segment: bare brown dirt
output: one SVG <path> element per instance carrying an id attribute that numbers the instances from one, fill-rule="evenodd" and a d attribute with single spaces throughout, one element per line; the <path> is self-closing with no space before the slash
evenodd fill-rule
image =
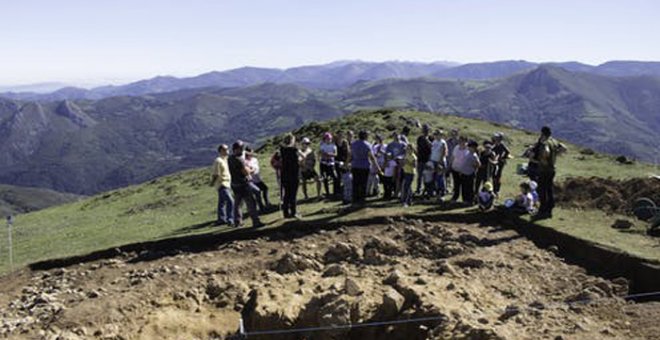
<path id="1" fill-rule="evenodd" d="M 660 180 L 652 178 L 637 178 L 625 180 L 616 180 L 604 178 L 592 177 L 590 178 L 569 178 L 556 186 L 556 198 L 557 204 L 566 207 L 584 209 L 597 209 L 612 213 L 631 214 L 632 206 L 635 200 L 642 197 L 646 197 L 652 199 L 656 204 L 660 204 Z"/>
<path id="2" fill-rule="evenodd" d="M 16 339 L 221 339 L 236 333 L 242 316 L 250 339 L 651 339 L 660 335 L 660 303 L 628 303 L 620 297 L 628 291 L 624 278 L 611 281 L 588 275 L 583 268 L 567 264 L 550 250 L 540 249 L 514 231 L 475 225 L 431 223 L 414 220 L 402 220 L 383 225 L 323 230 L 308 235 L 279 233 L 271 237 L 225 244 L 213 251 L 173 255 L 125 253 L 116 258 L 39 272 L 24 271 L 0 278 L 0 336 Z M 423 322 L 260 336 L 249 332 L 315 327 L 325 327 L 413 318 L 434 318 Z"/>

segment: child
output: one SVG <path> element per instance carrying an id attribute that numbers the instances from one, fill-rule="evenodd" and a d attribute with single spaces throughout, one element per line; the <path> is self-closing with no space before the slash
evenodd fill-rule
<path id="1" fill-rule="evenodd" d="M 387 152 L 385 159 L 384 171 L 382 179 L 383 179 L 384 199 L 387 200 L 391 200 L 395 190 L 395 174 L 397 167 L 397 162 L 395 161 L 391 152 Z"/>
<path id="2" fill-rule="evenodd" d="M 403 180 L 402 187 L 401 201 L 404 207 L 412 206 L 412 200 L 413 196 L 412 185 L 413 180 L 416 174 L 417 162 L 417 157 L 415 154 L 414 147 L 411 143 L 406 146 L 406 152 L 404 160 L 403 158 L 402 175 Z"/>
<path id="3" fill-rule="evenodd" d="M 493 191 L 493 186 L 491 182 L 487 181 L 483 186 L 477 197 L 479 209 L 483 212 L 489 211 L 493 208 L 495 199 L 495 194 Z"/>
<path id="4" fill-rule="evenodd" d="M 343 196 L 343 204 L 346 205 L 352 203 L 352 174 L 350 168 L 350 164 L 341 162 L 338 165 L 344 169 L 344 173 L 342 174 Z"/>
<path id="5" fill-rule="evenodd" d="M 529 182 L 524 182 L 520 184 L 521 194 L 516 197 L 515 200 L 506 200 L 509 202 L 505 202 L 505 206 L 513 211 L 517 213 L 523 214 L 527 213 L 531 214 L 534 213 L 533 197 L 531 193 L 531 188 Z"/>
<path id="6" fill-rule="evenodd" d="M 434 196 L 436 191 L 435 180 L 435 166 L 432 161 L 428 161 L 425 165 L 424 169 L 422 174 L 424 183 L 424 196 L 426 200 Z"/>

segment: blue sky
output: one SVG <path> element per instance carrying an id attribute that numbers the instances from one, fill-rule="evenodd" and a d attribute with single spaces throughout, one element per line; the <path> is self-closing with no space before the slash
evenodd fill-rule
<path id="1" fill-rule="evenodd" d="M 476 62 L 509 59 L 523 59 L 531 61 L 578 61 L 595 64 L 610 60 L 660 60 L 660 21 L 656 17 L 660 11 L 660 1 L 642 0 L 504 1 L 472 0 L 400 1 L 344 0 L 234 1 L 210 0 L 56 0 L 0 1 L 0 85 L 61 81 L 78 84 L 92 84 L 124 82 L 161 75 L 189 76 L 213 70 L 223 70 L 247 65 L 280 68 L 350 59 L 373 61 L 395 60 Z"/>

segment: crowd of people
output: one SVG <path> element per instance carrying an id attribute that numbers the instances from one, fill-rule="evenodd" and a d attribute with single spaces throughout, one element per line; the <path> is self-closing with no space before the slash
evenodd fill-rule
<path id="1" fill-rule="evenodd" d="M 280 196 L 280 207 L 285 218 L 301 218 L 296 207 L 299 185 L 306 200 L 310 197 L 307 188 L 309 182 L 316 187 L 316 197 L 337 200 L 357 206 L 365 205 L 367 197 L 379 197 L 386 201 L 397 200 L 406 208 L 419 199 L 441 203 L 448 202 L 467 206 L 478 205 L 481 210 L 486 211 L 494 208 L 502 186 L 503 171 L 512 155 L 502 132 L 495 133 L 491 139 L 478 143 L 453 128 L 447 137 L 442 129 L 433 130 L 425 123 L 414 143 L 409 140 L 410 129 L 407 125 L 401 133 L 393 132 L 388 142 L 379 133 L 372 137 L 368 131 L 359 131 L 356 137 L 353 131 L 326 132 L 318 145 L 313 147 L 310 138 L 304 137 L 299 144 L 293 134 L 287 134 L 269 161 L 275 171 Z M 218 191 L 217 225 L 241 226 L 242 221 L 241 206 L 244 201 L 254 227 L 263 226 L 258 216 L 275 208 L 269 201 L 269 188 L 261 178 L 259 162 L 254 152 L 241 141 L 235 141 L 229 153 L 229 147 L 223 144 L 218 147 L 218 156 L 214 162 L 211 183 Z M 523 156 L 529 159 L 524 171 L 528 178 L 520 184 L 520 195 L 504 201 L 503 207 L 519 213 L 531 213 L 536 219 L 551 218 L 554 205 L 553 183 L 555 174 L 556 157 L 567 149 L 553 138 L 550 128 L 544 126 L 536 143 L 528 147 Z"/>

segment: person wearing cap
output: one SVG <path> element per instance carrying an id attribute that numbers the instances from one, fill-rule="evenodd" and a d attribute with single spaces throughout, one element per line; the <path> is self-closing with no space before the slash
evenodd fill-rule
<path id="1" fill-rule="evenodd" d="M 225 225 L 233 225 L 234 221 L 233 215 L 234 203 L 234 199 L 231 190 L 231 176 L 228 164 L 228 147 L 225 143 L 218 146 L 218 156 L 214 161 L 212 168 L 212 176 L 210 185 L 215 187 L 218 193 L 217 215 L 216 226 Z"/>
<path id="2" fill-rule="evenodd" d="M 497 156 L 493 151 L 493 143 L 489 140 L 485 140 L 482 145 L 483 149 L 479 152 L 480 166 L 477 172 L 475 182 L 475 187 L 474 192 L 479 193 L 481 189 L 482 184 L 492 181 L 498 161 Z"/>
<path id="3" fill-rule="evenodd" d="M 333 193 L 334 195 L 338 195 L 337 187 L 338 181 L 335 169 L 335 158 L 337 155 L 337 147 L 333 141 L 333 136 L 329 131 L 323 134 L 323 139 L 320 145 L 320 171 L 324 186 L 326 196 L 331 196 L 329 188 L 329 181 L 332 180 L 334 188 Z"/>
<path id="4" fill-rule="evenodd" d="M 502 176 L 504 168 L 511 154 L 510 150 L 508 148 L 503 141 L 504 137 L 503 133 L 499 132 L 494 134 L 492 140 L 494 144 L 493 148 L 493 152 L 497 155 L 497 160 L 498 160 L 493 177 L 494 193 L 498 196 L 501 188 Z"/>
<path id="5" fill-rule="evenodd" d="M 302 156 L 295 144 L 296 140 L 294 134 L 287 134 L 284 138 L 283 144 L 280 148 L 281 162 L 282 203 L 282 206 L 284 218 L 299 218 L 300 216 L 297 212 L 297 193 L 299 181 L 300 169 L 300 164 L 302 160 Z"/>
<path id="6" fill-rule="evenodd" d="M 483 212 L 491 210 L 493 208 L 495 199 L 495 195 L 493 191 L 493 185 L 490 181 L 486 181 L 478 193 L 477 198 L 479 209 Z"/>
<path id="7" fill-rule="evenodd" d="M 464 203 L 470 205 L 474 204 L 473 200 L 475 180 L 475 175 L 477 170 L 480 166 L 480 161 L 477 153 L 478 143 L 474 141 L 468 141 L 466 137 L 461 136 L 459 140 L 459 145 L 456 146 L 453 152 L 453 159 L 452 166 L 454 186 L 454 191 L 452 201 L 456 202 L 461 195 Z"/>
<path id="8" fill-rule="evenodd" d="M 353 204 L 361 204 L 365 201 L 367 194 L 367 185 L 370 169 L 372 166 L 376 167 L 378 173 L 382 172 L 373 153 L 371 144 L 367 141 L 368 137 L 368 132 L 362 129 L 358 134 L 358 139 L 351 144 L 351 167 L 353 186 L 352 200 Z"/>
<path id="9" fill-rule="evenodd" d="M 538 166 L 537 170 L 538 178 L 537 182 L 540 205 L 536 219 L 552 218 L 552 211 L 555 205 L 554 196 L 554 179 L 556 172 L 556 156 L 566 151 L 566 147 L 554 139 L 550 127 L 544 126 L 541 130 L 541 134 L 536 144 L 533 149 L 531 157 L 537 162 Z"/>
<path id="10" fill-rule="evenodd" d="M 259 218 L 256 205 L 249 183 L 250 173 L 250 169 L 247 165 L 244 156 L 244 143 L 239 140 L 232 145 L 232 153 L 228 160 L 228 165 L 231 176 L 231 187 L 235 197 L 234 210 L 234 227 L 240 227 L 242 222 L 241 203 L 245 201 L 250 216 L 252 220 L 253 226 L 255 228 L 263 226 Z"/>
<path id="11" fill-rule="evenodd" d="M 302 140 L 302 144 L 301 155 L 302 159 L 301 166 L 301 179 L 303 192 L 305 199 L 308 199 L 309 197 L 307 193 L 307 180 L 314 180 L 316 184 L 317 194 L 317 198 L 320 198 L 321 194 L 321 183 L 320 178 L 318 174 L 315 169 L 316 163 L 316 154 L 311 147 L 311 142 L 309 138 L 305 137 Z"/>
<path id="12" fill-rule="evenodd" d="M 417 139 L 417 174 L 422 174 L 423 171 L 426 164 L 430 159 L 432 151 L 432 143 L 429 134 L 430 130 L 430 126 L 426 123 L 422 125 L 422 133 Z M 415 193 L 416 195 L 420 195 L 421 193 L 423 179 L 422 176 L 417 176 L 417 181 Z"/>

